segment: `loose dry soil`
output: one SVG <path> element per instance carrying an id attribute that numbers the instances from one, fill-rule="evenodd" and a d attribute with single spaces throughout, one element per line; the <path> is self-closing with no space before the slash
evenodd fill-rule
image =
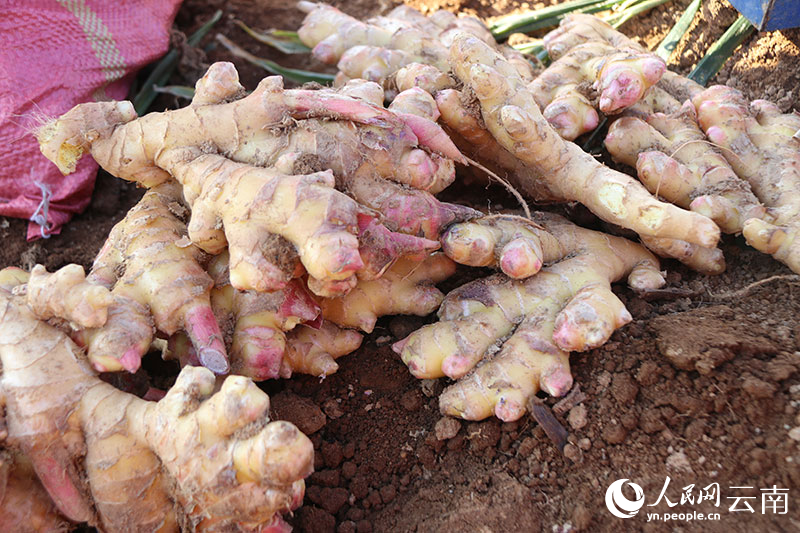
<path id="1" fill-rule="evenodd" d="M 294 421 L 312 437 L 316 450 L 316 472 L 308 479 L 305 504 L 290 520 L 298 532 L 513 531 L 800 531 L 800 443 L 789 436 L 800 438 L 800 285 L 781 264 L 748 248 L 740 238 L 728 237 L 722 245 L 728 262 L 728 272 L 718 277 L 701 276 L 667 260 L 670 292 L 648 302 L 620 285 L 617 291 L 635 319 L 600 349 L 572 356 L 574 375 L 586 399 L 555 415 L 569 432 L 568 444 L 561 453 L 532 418 L 504 424 L 494 420 L 438 428 L 452 438 L 437 441 L 437 394 L 446 384 L 412 379 L 388 344 L 424 323 L 423 319 L 384 318 L 360 350 L 342 360 L 340 372 L 322 381 L 305 377 L 262 384 L 273 397 L 275 415 Z M 26 244 L 23 221 L 0 219 L 0 265 L 30 266 L 38 261 L 53 269 L 73 261 L 88 267 L 111 227 L 141 195 L 133 186 L 101 174 L 91 207 L 52 239 Z M 800 30 L 752 35 L 714 81 L 735 86 L 752 99 L 768 97 L 787 111 L 800 108 Z M 226 12 L 217 30 L 260 55 L 293 67 L 319 70 L 324 67 L 305 56 L 283 56 L 247 38 L 231 21 L 236 17 L 256 28 L 297 28 L 303 17 L 289 1 L 187 0 L 177 18 L 177 28 L 190 33 L 218 7 Z M 718 509 L 711 503 L 646 506 L 635 518 L 624 520 L 610 515 L 603 501 L 608 485 L 625 477 L 642 486 L 648 505 L 656 500 L 668 475 L 672 479 L 665 496 L 678 503 L 683 487 L 694 483 L 694 492 L 717 482 L 722 493 Z M 708 0 L 671 59 L 670 67 L 685 74 L 736 17 L 734 10 L 723 0 Z M 489 18 L 545 4 L 512 0 L 409 0 L 409 4 L 426 11 L 444 8 Z M 654 47 L 678 17 L 689 0 L 674 0 L 627 24 L 621 30 Z M 173 83 L 189 83 L 211 60 L 232 60 L 238 67 L 244 84 L 252 88 L 265 73 L 217 49 L 187 54 Z M 646 523 L 645 512 L 720 512 L 720 521 Z M 762 513 L 760 488 L 789 488 L 788 514 Z M 363 17 L 392 9 L 394 1 L 334 1 L 348 13 Z M 487 198 L 486 190 L 462 188 L 455 197 L 468 204 Z M 733 496 L 750 496 L 755 513 L 729 511 Z M 174 377 L 151 361 L 151 377 L 161 384 Z M 497 190 L 497 204 L 514 205 Z M 160 105 L 178 105 L 164 96 Z M 583 213 L 581 223 L 597 224 Z M 543 397 L 546 406 L 558 403 Z"/>

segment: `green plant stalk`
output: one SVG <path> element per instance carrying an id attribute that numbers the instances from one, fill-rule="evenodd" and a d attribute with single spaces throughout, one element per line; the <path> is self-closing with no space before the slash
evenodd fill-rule
<path id="1" fill-rule="evenodd" d="M 717 74 L 727 60 L 749 35 L 753 32 L 755 28 L 745 17 L 740 15 L 739 17 L 713 45 L 709 49 L 706 54 L 698 63 L 693 71 L 689 74 L 688 78 L 704 86 Z"/>
<path id="2" fill-rule="evenodd" d="M 322 84 L 330 84 L 334 79 L 334 75 L 325 73 L 319 73 L 283 67 L 275 62 L 255 56 L 246 51 L 222 35 L 217 33 L 216 39 L 234 55 L 264 69 L 273 74 L 281 75 L 285 78 L 298 83 L 303 83 L 314 82 Z"/>
<path id="3" fill-rule="evenodd" d="M 625 0 L 573 0 L 526 13 L 505 17 L 492 24 L 489 29 L 494 37 L 499 40 L 503 40 L 513 33 L 523 33 L 555 25 L 565 14 L 588 8 L 594 8 L 599 5 L 615 5 Z M 607 9 L 608 7 L 597 9 L 598 10 Z"/>
<path id="4" fill-rule="evenodd" d="M 513 44 L 513 48 L 520 52 L 524 54 L 537 55 L 539 51 L 544 49 L 543 41 L 540 39 L 536 39 L 531 41 L 514 45 Z"/>
<path id="5" fill-rule="evenodd" d="M 147 112 L 157 95 L 154 86 L 163 86 L 169 79 L 178 63 L 179 56 L 179 52 L 173 49 L 168 52 L 159 62 L 147 78 L 142 85 L 142 90 L 134 97 L 133 102 L 134 107 L 138 115 L 141 116 Z M 204 24 L 187 39 L 187 44 L 191 46 L 196 46 L 202 39 L 222 17 L 222 10 L 217 10 L 209 21 Z"/>
<path id="6" fill-rule="evenodd" d="M 632 18 L 657 6 L 672 1 L 670 0 L 646 0 L 646 1 L 633 4 L 622 10 L 604 19 L 616 29 Z"/>
<path id="7" fill-rule="evenodd" d="M 240 20 L 233 21 L 244 31 L 253 38 L 262 43 L 273 47 L 286 54 L 299 54 L 308 53 L 312 50 L 301 42 L 296 32 L 284 30 L 270 30 L 264 33 L 257 32 Z"/>
<path id="8" fill-rule="evenodd" d="M 682 38 L 686 33 L 701 5 L 701 0 L 693 0 L 654 52 L 666 62 Z"/>

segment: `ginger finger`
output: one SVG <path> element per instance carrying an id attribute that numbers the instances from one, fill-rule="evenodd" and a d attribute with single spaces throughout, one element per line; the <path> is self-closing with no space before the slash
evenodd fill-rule
<path id="1" fill-rule="evenodd" d="M 362 79 L 356 79 L 348 81 L 337 91 L 341 94 L 361 99 L 378 106 L 382 106 L 384 102 L 385 96 L 384 90 L 379 84 Z"/>
<path id="2" fill-rule="evenodd" d="M 195 224 L 197 212 L 203 213 L 200 218 L 205 223 L 206 213 L 215 215 L 221 219 L 230 251 L 230 273 L 232 285 L 239 289 L 264 291 L 281 287 L 279 282 L 263 275 L 262 268 L 270 265 L 263 252 L 264 239 L 270 234 L 280 235 L 296 246 L 300 258 L 310 275 L 318 279 L 339 281 L 349 279 L 363 264 L 358 254 L 356 203 L 333 189 L 334 180 L 331 171 L 301 176 L 285 176 L 274 171 L 233 162 L 222 156 L 193 154 L 188 157 L 179 153 L 165 154 L 163 163 L 195 196 L 189 231 L 190 238 L 202 248 L 205 243 L 195 230 L 201 223 Z M 228 205 L 240 205 L 242 210 L 231 211 Z"/>
<path id="3" fill-rule="evenodd" d="M 361 344 L 364 336 L 353 330 L 341 328 L 328 321 L 323 321 L 318 330 L 304 325 L 299 326 L 288 333 L 285 351 L 280 371 L 281 377 L 288 378 L 297 373 L 307 374 L 318 377 L 323 377 L 335 373 L 338 369 L 337 359 L 356 350 Z"/>
<path id="4" fill-rule="evenodd" d="M 432 95 L 439 91 L 453 87 L 457 84 L 454 79 L 433 66 L 423 63 L 410 63 L 397 71 L 394 75 L 394 84 L 399 92 L 418 87 Z"/>
<path id="5" fill-rule="evenodd" d="M 560 138 L 544 119 L 535 104 L 532 95 L 503 59 L 479 41 L 466 35 L 460 35 L 454 42 L 451 52 L 451 62 L 455 74 L 474 91 L 480 101 L 484 120 L 489 130 L 500 144 L 534 169 L 554 196 L 567 200 L 580 201 L 603 220 L 631 229 L 642 235 L 678 239 L 708 247 L 715 245 L 719 237 L 719 228 L 709 219 L 656 200 L 637 182 L 625 175 L 603 166 L 577 146 Z"/>
<path id="6" fill-rule="evenodd" d="M 457 263 L 473 266 L 484 266 L 498 268 L 511 278 L 519 279 L 528 277 L 538 272 L 545 263 L 550 263 L 563 257 L 564 253 L 559 243 L 542 228 L 523 218 L 499 215 L 486 217 L 467 223 L 453 224 L 442 237 L 443 252 Z"/>
<path id="7" fill-rule="evenodd" d="M 435 122 L 439 118 L 440 114 L 436 102 L 430 93 L 419 87 L 412 87 L 401 92 L 395 97 L 389 107 L 390 110 L 401 113 L 415 114 L 422 117 Z"/>
<path id="8" fill-rule="evenodd" d="M 66 266 L 49 275 L 43 265 L 37 265 L 32 269 L 27 285 L 27 302 L 38 318 L 45 320 L 55 317 L 62 318 L 85 328 L 99 327 L 105 325 L 108 315 L 108 308 L 112 305 L 113 297 L 107 288 L 87 283 L 83 267 L 73 264 Z"/>
<path id="9" fill-rule="evenodd" d="M 258 381 L 278 378 L 286 348 L 285 333 L 301 323 L 315 321 L 320 313 L 320 309 L 298 280 L 292 280 L 283 290 L 271 292 L 241 291 L 235 290 L 230 283 L 228 254 L 224 252 L 214 258 L 209 266 L 209 272 L 214 280 L 215 285 L 211 293 L 211 303 L 218 322 L 225 325 L 225 344 L 230 355 L 232 372 Z M 190 363 L 194 355 L 176 347 L 176 354 L 184 364 Z"/>
<path id="10" fill-rule="evenodd" d="M 679 113 L 670 115 L 652 114 L 644 120 L 632 117 L 623 117 L 613 123 L 606 138 L 606 146 L 615 159 L 636 168 L 642 183 L 653 193 L 664 197 L 677 205 L 705 215 L 715 221 L 724 232 L 733 233 L 740 232 L 746 219 L 753 218 L 762 218 L 766 212 L 746 183 L 738 178 L 725 159 L 722 153 L 705 141 L 705 137 L 697 125 L 694 109 L 687 101 Z"/>
<path id="11" fill-rule="evenodd" d="M 186 226 L 178 216 L 186 212 L 180 201 L 180 186 L 172 181 L 151 189 L 112 231 L 93 267 L 89 280 L 112 286 L 116 305 L 110 313 L 114 320 L 101 329 L 88 331 L 83 342 L 87 343 L 90 360 L 104 371 L 120 370 L 120 365 L 130 371 L 138 370 L 138 360 L 146 352 L 152 339 L 152 327 L 141 311 L 149 310 L 157 329 L 169 336 L 180 330 L 185 330 L 195 346 L 202 363 L 218 373 L 227 373 L 228 364 L 220 330 L 212 311 L 209 297 L 212 281 L 200 264 L 203 253 L 186 238 Z M 118 271 L 123 274 L 116 280 Z"/>
<path id="12" fill-rule="evenodd" d="M 380 83 L 389 78 L 400 69 L 416 61 L 418 57 L 400 50 L 396 50 L 375 46 L 355 45 L 345 51 L 338 62 L 337 67 L 341 73 L 350 78 L 358 78 Z"/>
<path id="13" fill-rule="evenodd" d="M 708 275 L 718 275 L 725 271 L 726 265 L 723 253 L 719 248 L 705 248 L 679 240 L 647 237 L 641 237 L 642 242 L 649 249 L 662 257 L 674 258 L 698 272 Z"/>
<path id="14" fill-rule="evenodd" d="M 440 322 L 422 328 L 394 346 L 415 377 L 432 378 L 446 375 L 459 381 L 446 390 L 439 400 L 443 413 L 470 419 L 481 419 L 494 414 L 504 420 L 514 420 L 522 416 L 528 399 L 541 389 L 555 396 L 563 394 L 571 387 L 567 352 L 588 350 L 603 344 L 615 330 L 631 320 L 631 316 L 610 289 L 610 283 L 627 275 L 630 286 L 640 289 L 660 287 L 665 282 L 658 269 L 658 261 L 642 247 L 624 239 L 576 227 L 557 216 L 538 214 L 535 219 L 563 245 L 568 258 L 542 269 L 540 273 L 521 282 L 497 275 L 467 284 L 447 295 L 439 311 Z"/>
<path id="15" fill-rule="evenodd" d="M 298 31 L 298 35 L 305 45 L 313 47 L 312 54 L 321 61 L 331 64 L 336 62 L 345 51 L 357 45 L 386 46 L 391 40 L 393 31 L 359 21 L 328 5 L 304 1 L 297 4 L 298 8 L 308 14 L 301 27 Z"/>
<path id="16" fill-rule="evenodd" d="M 413 258 L 425 257 L 440 247 L 439 242 L 402 233 L 393 232 L 378 222 L 376 218 L 363 214 L 359 214 L 359 251 L 365 266 L 357 273 L 360 280 L 373 280 L 382 276 L 400 257 L 407 256 Z M 320 292 L 315 293 L 321 296 L 327 295 Z M 337 296 L 334 292 L 333 297 Z"/>
<path id="17" fill-rule="evenodd" d="M 479 211 L 460 205 L 441 202 L 428 192 L 406 187 L 378 178 L 370 165 L 366 165 L 351 176 L 343 180 L 343 187 L 357 202 L 380 213 L 383 224 L 390 230 L 420 237 L 431 240 L 438 239 L 443 231 L 451 224 L 475 218 L 481 215 Z"/>
<path id="18" fill-rule="evenodd" d="M 210 66 L 207 72 L 195 83 L 195 91 L 191 103 L 192 106 L 197 106 L 222 103 L 229 99 L 233 99 L 244 95 L 245 89 L 239 82 L 238 73 L 232 63 L 224 62 L 216 62 Z"/>
<path id="19" fill-rule="evenodd" d="M 590 84 L 593 91 L 599 94 L 598 109 L 606 114 L 617 113 L 639 101 L 648 89 L 659 80 L 666 68 L 664 62 L 656 56 L 632 50 L 619 50 L 601 42 L 592 42 L 575 47 L 552 64 L 534 80 L 528 86 L 544 116 L 563 138 L 572 140 L 598 126 L 599 118 L 592 103 L 581 91 L 581 87 Z"/>
<path id="20" fill-rule="evenodd" d="M 406 258 L 398 260 L 381 278 L 370 281 L 360 281 L 352 291 L 345 296 L 338 298 L 326 298 L 320 300 L 323 318 L 340 326 L 357 328 L 367 333 L 372 332 L 378 317 L 391 314 L 412 314 L 424 317 L 437 309 L 444 295 L 433 285 L 452 275 L 455 270 L 455 264 L 442 254 L 434 254 L 422 261 L 416 261 Z"/>
<path id="21" fill-rule="evenodd" d="M 486 26 L 478 20 L 470 17 L 455 17 L 444 12 L 428 17 L 407 6 L 402 7 L 402 13 L 398 11 L 385 17 L 376 17 L 365 22 L 360 21 L 326 4 L 301 1 L 297 7 L 308 14 L 298 31 L 298 35 L 305 45 L 312 47 L 312 55 L 324 62 L 331 64 L 338 62 L 339 69 L 349 78 L 363 78 L 373 81 L 381 81 L 388 88 L 392 75 L 400 69 L 413 63 L 425 63 L 446 74 L 449 70 L 447 58 L 449 48 L 456 35 L 465 32 L 502 51 L 518 75 L 526 79 L 533 79 L 531 64 L 518 51 L 497 44 Z"/>

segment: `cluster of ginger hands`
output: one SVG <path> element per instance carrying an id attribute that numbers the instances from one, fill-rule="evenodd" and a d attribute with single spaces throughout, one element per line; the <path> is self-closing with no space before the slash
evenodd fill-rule
<path id="1" fill-rule="evenodd" d="M 749 244 L 800 273 L 800 141 L 800 119 L 763 100 L 750 103 L 729 87 L 704 88 L 665 69 L 665 63 L 594 16 L 572 14 L 544 40 L 553 65 L 538 73 L 516 50 L 497 44 L 481 21 L 440 11 L 427 17 L 406 6 L 363 23 L 325 4 L 299 3 L 308 15 L 298 33 L 319 60 L 339 66 L 334 88 L 285 89 L 280 77 L 268 77 L 247 95 L 231 63 L 215 63 L 198 83 L 190 106 L 137 118 L 130 102 L 83 103 L 37 130 L 42 152 L 67 174 L 87 152 L 109 173 L 148 188 L 142 199 L 113 229 L 88 275 L 76 264 L 49 274 L 44 268 L 0 270 L 0 399 L 5 408 L 0 431 L 0 531 L 56 531 L 84 521 L 106 531 L 289 531 L 282 517 L 302 504 L 305 477 L 313 470 L 313 445 L 288 421 L 268 421 L 269 399 L 253 382 L 306 373 L 323 377 L 338 370 L 336 359 L 356 349 L 381 315 L 438 313 L 438 318 L 392 346 L 415 377 L 454 379 L 439 399 L 443 414 L 477 421 L 493 415 L 507 422 L 521 418 L 537 391 L 560 397 L 572 388 L 568 352 L 595 349 L 632 318 L 610 285 L 624 277 L 634 291 L 656 290 L 665 283 L 656 254 L 677 259 L 703 273 L 720 273 L 726 265 L 717 244 L 721 232 L 743 233 Z M 550 213 L 487 214 L 434 197 L 454 182 L 456 164 L 478 166 L 505 177 L 531 201 L 580 202 L 606 223 L 637 232 L 642 243 L 586 229 Z M 139 397 L 100 380 L 98 373 L 138 370 L 143 356 L 155 349 L 184 367 L 172 388 Z M 615 160 L 636 168 L 639 180 L 604 166 L 570 141 L 596 128 L 602 115 L 613 121 L 604 143 Z M 498 269 L 499 273 L 465 284 L 444 296 L 434 285 L 454 274 L 457 264 Z"/>

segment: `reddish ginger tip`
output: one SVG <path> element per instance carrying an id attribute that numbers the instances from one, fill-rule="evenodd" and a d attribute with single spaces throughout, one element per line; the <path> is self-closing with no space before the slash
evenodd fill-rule
<path id="1" fill-rule="evenodd" d="M 122 367 L 127 371 L 131 373 L 137 372 L 140 367 L 141 363 L 141 355 L 136 347 L 132 347 L 121 357 L 119 361 Z"/>
<path id="2" fill-rule="evenodd" d="M 396 353 L 401 354 L 405 346 L 408 341 L 408 337 L 398 341 L 393 344 L 392 345 L 392 350 Z"/>

